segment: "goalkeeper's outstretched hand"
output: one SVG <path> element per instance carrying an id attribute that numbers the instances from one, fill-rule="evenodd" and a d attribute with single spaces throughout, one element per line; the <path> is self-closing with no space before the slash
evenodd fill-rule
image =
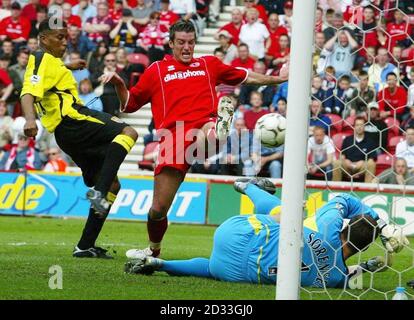
<path id="1" fill-rule="evenodd" d="M 397 253 L 401 251 L 404 247 L 409 245 L 409 240 L 403 234 L 403 230 L 399 227 L 395 225 L 386 224 L 384 223 L 380 224 L 380 238 L 384 246 L 388 252 L 393 253 Z"/>

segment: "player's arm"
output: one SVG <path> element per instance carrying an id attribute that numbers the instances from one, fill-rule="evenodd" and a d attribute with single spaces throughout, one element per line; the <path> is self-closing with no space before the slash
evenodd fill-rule
<path id="1" fill-rule="evenodd" d="M 21 97 L 21 104 L 24 117 L 26 120 L 26 122 L 24 126 L 24 134 L 29 137 L 34 137 L 38 134 L 38 130 L 36 122 L 36 114 L 34 106 L 34 103 L 35 99 L 33 95 L 29 94 L 26 94 Z"/>
<path id="2" fill-rule="evenodd" d="M 288 81 L 288 74 L 289 76 L 288 68 L 288 64 L 285 64 L 281 69 L 279 75 L 280 76 L 278 76 L 265 75 L 251 71 L 250 70 L 248 76 L 244 84 L 259 85 L 277 85 L 282 83 Z"/>

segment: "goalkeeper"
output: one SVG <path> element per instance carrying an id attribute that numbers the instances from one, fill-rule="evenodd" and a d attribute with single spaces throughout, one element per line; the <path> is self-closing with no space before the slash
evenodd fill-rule
<path id="1" fill-rule="evenodd" d="M 218 227 L 215 233 L 213 248 L 210 259 L 202 258 L 168 261 L 143 255 L 126 263 L 125 272 L 149 274 L 155 271 L 164 271 L 171 275 L 204 277 L 233 282 L 267 283 L 274 284 L 277 279 L 277 264 L 280 226 L 279 221 L 281 204 L 280 199 L 268 193 L 274 193 L 275 187 L 269 179 L 239 179 L 233 184 L 236 190 L 246 195 L 254 202 L 256 215 L 243 215 L 231 217 Z M 313 219 L 306 219 L 303 235 L 304 246 L 302 257 L 301 282 L 302 286 L 325 287 L 345 287 L 355 272 L 350 273 L 345 261 L 354 254 L 364 250 L 380 235 L 384 245 L 389 252 L 398 252 L 410 242 L 401 234 L 401 230 L 380 220 L 376 212 L 356 198 L 346 194 L 340 194 L 319 209 Z M 385 269 L 385 265 L 376 259 L 360 264 L 359 271 L 380 271 Z M 349 224 L 342 230 L 344 219 L 350 219 Z"/>

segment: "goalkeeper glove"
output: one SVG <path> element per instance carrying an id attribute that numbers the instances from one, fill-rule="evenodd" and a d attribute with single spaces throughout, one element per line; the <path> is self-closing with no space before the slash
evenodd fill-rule
<path id="1" fill-rule="evenodd" d="M 386 271 L 388 267 L 391 267 L 393 262 L 392 259 L 392 254 L 387 254 L 387 260 L 382 256 L 376 256 L 372 258 L 367 261 L 360 263 L 359 265 L 363 270 L 363 272 L 382 272 Z"/>
<path id="2" fill-rule="evenodd" d="M 378 225 L 380 232 L 380 238 L 384 246 L 388 252 L 393 253 L 397 253 L 401 251 L 405 245 L 409 245 L 409 240 L 404 236 L 401 228 L 395 225 L 391 225 L 387 224 L 381 219 L 378 220 Z"/>

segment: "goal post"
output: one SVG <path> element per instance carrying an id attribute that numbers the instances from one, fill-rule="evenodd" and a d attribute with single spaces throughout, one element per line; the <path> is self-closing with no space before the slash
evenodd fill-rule
<path id="1" fill-rule="evenodd" d="M 281 225 L 280 229 L 276 294 L 276 300 L 298 300 L 300 291 L 300 280 L 303 222 L 303 203 L 305 188 L 305 173 L 308 133 L 310 92 L 312 72 L 312 59 L 314 39 L 314 29 L 316 5 L 316 0 L 295 0 L 293 10 L 292 38 L 289 71 L 287 121 L 287 128 L 285 142 L 285 146 L 283 176 Z"/>

